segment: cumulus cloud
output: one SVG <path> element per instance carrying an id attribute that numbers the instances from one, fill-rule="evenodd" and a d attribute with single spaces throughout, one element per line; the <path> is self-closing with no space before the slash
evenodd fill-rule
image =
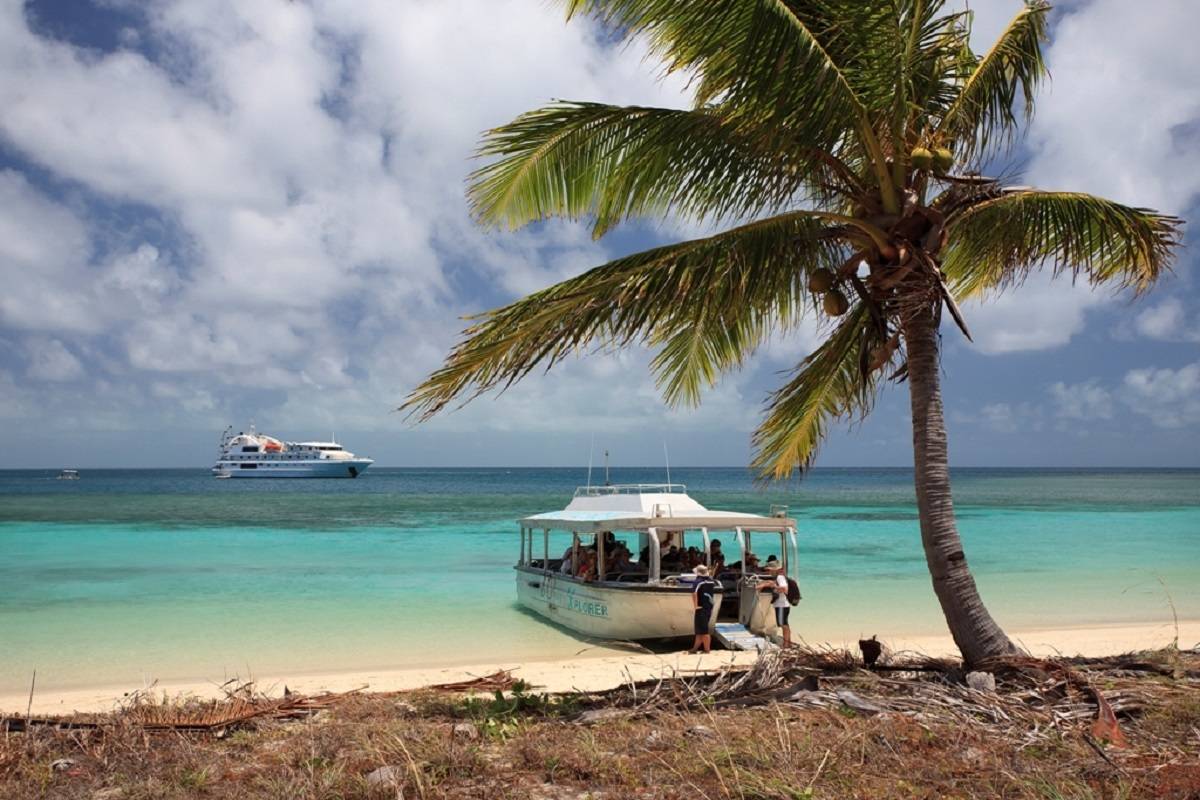
<path id="1" fill-rule="evenodd" d="M 83 376 L 84 371 L 79 359 L 64 346 L 62 342 L 56 339 L 31 339 L 26 344 L 26 352 L 30 362 L 27 375 L 34 380 L 58 382 L 72 380 Z"/>
<path id="2" fill-rule="evenodd" d="M 1130 370 L 1125 376 L 1121 388 L 1122 398 L 1133 412 L 1144 416 L 1156 427 L 1172 429 L 1200 423 L 1200 360 L 1177 369 L 1163 368 L 1146 368 Z"/>
<path id="3" fill-rule="evenodd" d="M 1067 384 L 1063 382 L 1056 382 L 1050 386 L 1049 392 L 1055 405 L 1056 416 L 1063 419 L 1084 421 L 1100 419 L 1104 420 L 1111 419 L 1113 415 L 1113 403 L 1111 393 L 1099 385 L 1097 379 L 1079 384 Z"/>
<path id="4" fill-rule="evenodd" d="M 1134 321 L 1134 327 L 1137 333 L 1148 338 L 1166 341 L 1187 342 L 1200 342 L 1200 318 L 1188 319 L 1183 303 L 1179 298 L 1171 297 L 1141 312 Z"/>
<path id="5" fill-rule="evenodd" d="M 190 410 L 234 413 L 265 403 L 297 426 L 339 415 L 369 427 L 396 422 L 387 412 L 438 362 L 456 337 L 461 315 L 543 286 L 611 256 L 582 226 L 552 225 L 514 235 L 495 235 L 475 227 L 466 214 L 463 185 L 478 132 L 556 96 L 664 105 L 687 102 L 681 80 L 660 81 L 639 47 L 612 48 L 585 22 L 565 26 L 562 17 L 532 0 L 502 0 L 496 3 L 346 2 L 287 3 L 165 0 L 141 8 L 146 28 L 115 52 L 100 53 L 36 34 L 19 3 L 0 7 L 0 140 L 29 161 L 92 194 L 95 206 L 127 204 L 135 217 L 158 216 L 175 232 L 163 242 L 137 238 L 137 225 L 120 237 L 87 207 L 64 202 L 14 170 L 0 172 L 0 269 L 10 290 L 0 296 L 0 333 L 41 354 L 28 376 L 77 377 L 83 366 L 66 348 L 50 353 L 44 334 L 85 333 L 100 342 L 89 365 L 98 381 L 119 375 L 123 386 L 164 410 L 182 397 L 203 397 Z M 648 383 L 643 358 L 633 375 L 638 386 Z M 195 394 L 204 385 L 226 387 L 215 396 Z M 524 41 L 520 48 L 497 48 L 499 41 Z M 544 399 L 530 395 L 534 417 Z"/>
<path id="6" fill-rule="evenodd" d="M 388 411 L 442 359 L 463 325 L 459 318 L 576 273 L 617 254 L 578 224 L 541 224 L 515 234 L 482 230 L 469 219 L 462 191 L 478 133 L 554 97 L 677 106 L 689 101 L 682 77 L 664 79 L 639 44 L 615 48 L 585 19 L 568 24 L 541 0 L 377 0 L 286 3 L 269 0 L 158 0 L 134 7 L 141 26 L 122 35 L 118 49 L 102 52 L 35 33 L 25 4 L 0 3 L 0 144 L 20 168 L 0 170 L 0 357 L 0 416 L 29 420 L 50 414 L 64 428 L 118 429 L 156 422 L 218 429 L 250 414 L 288 428 L 400 428 L 404 421 Z M 1176 210 L 1194 194 L 1191 169 L 1180 156 L 1196 130 L 1186 77 L 1195 57 L 1185 45 L 1127 73 L 1121 82 L 1087 69 L 1101 51 L 1122 69 L 1165 40 L 1160 30 L 1128 36 L 1108 0 L 1070 9 L 1050 53 L 1057 89 L 1040 103 L 1029 178 L 1040 184 L 1078 186 Z M 641 425 L 752 427 L 762 393 L 744 373 L 722 383 L 696 412 L 663 409 L 643 350 L 567 362 L 550 377 L 534 376 L 495 402 L 487 399 L 433 424 L 432 430 L 566 430 L 600 426 L 629 431 Z M 967 310 L 982 351 L 1002 353 L 1058 347 L 1079 334 L 1110 297 L 1037 277 L 1008 297 Z M 770 367 L 793 366 L 821 340 L 815 323 L 775 337 L 759 354 Z M 1135 159 L 1067 164 L 1082 137 L 1093 150 L 1118 143 L 1140 114 L 1145 123 Z M 1018 0 L 975 3 L 977 46 L 986 47 L 1019 7 Z M 1037 409 L 998 405 L 985 415 L 991 427 L 1021 424 Z M 1167 38 L 1184 35 L 1168 14 L 1143 14 L 1137 25 L 1169 27 Z M 656 232 L 664 238 L 701 233 L 698 228 L 669 219 Z M 1113 175 L 1111 184 L 1092 184 L 1097 164 Z M 1165 331 L 1167 322 L 1146 317 L 1144 331 Z"/>
<path id="7" fill-rule="evenodd" d="M 1040 101 L 1028 136 L 1034 152 L 1028 174 L 1045 187 L 1080 189 L 1134 205 L 1153 207 L 1183 216 L 1200 196 L 1200 163 L 1193 157 L 1200 134 L 1200 92 L 1193 77 L 1200 72 L 1200 53 L 1191 40 L 1197 7 L 1189 0 L 1158 0 L 1134 13 L 1122 0 L 1096 0 L 1065 8 L 1058 20 L 1047 59 L 1053 78 Z"/>
<path id="8" fill-rule="evenodd" d="M 1023 181 L 1042 188 L 1086 191 L 1137 206 L 1146 206 L 1183 216 L 1200 198 L 1200 164 L 1192 156 L 1200 139 L 1200 91 L 1192 77 L 1200 71 L 1200 52 L 1190 43 L 1191 22 L 1197 21 L 1195 5 L 1185 0 L 1161 0 L 1136 15 L 1121 0 L 1096 0 L 1064 6 L 1054 12 L 1052 40 L 1045 53 L 1052 77 L 1036 101 L 1035 115 L 1025 140 L 1030 156 L 1024 161 Z M 973 328 L 981 351 L 995 354 L 1062 347 L 1085 329 L 1089 318 L 1112 303 L 1111 291 L 1096 291 L 1082 283 L 1038 277 L 970 311 Z M 974 48 L 986 49 L 1020 6 L 1015 0 L 994 0 L 969 4 L 975 13 Z M 1138 323 L 1160 331 L 1165 327 L 1168 305 Z"/>

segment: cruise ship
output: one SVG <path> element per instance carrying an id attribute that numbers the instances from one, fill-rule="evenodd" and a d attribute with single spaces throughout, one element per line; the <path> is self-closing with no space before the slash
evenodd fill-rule
<path id="1" fill-rule="evenodd" d="M 211 471 L 217 478 L 356 478 L 373 463 L 372 459 L 358 456 L 346 450 L 335 441 L 286 442 L 270 436 L 257 433 L 252 425 L 250 431 L 234 433 L 232 427 L 222 433 L 218 461 Z"/>

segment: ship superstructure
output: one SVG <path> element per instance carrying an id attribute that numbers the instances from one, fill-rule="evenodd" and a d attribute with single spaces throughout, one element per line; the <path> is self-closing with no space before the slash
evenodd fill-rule
<path id="1" fill-rule="evenodd" d="M 218 461 L 211 470 L 216 477 L 226 478 L 356 478 L 373 463 L 373 459 L 357 456 L 335 441 L 319 441 L 289 442 L 259 433 L 251 426 L 250 431 L 234 433 L 232 427 L 226 430 L 221 437 Z"/>

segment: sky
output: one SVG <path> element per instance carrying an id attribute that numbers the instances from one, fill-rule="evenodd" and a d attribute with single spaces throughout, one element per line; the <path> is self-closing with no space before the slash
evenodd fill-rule
<path id="1" fill-rule="evenodd" d="M 697 232 L 684 220 L 629 224 L 597 242 L 581 224 L 551 221 L 516 232 L 482 230 L 469 218 L 462 190 L 480 132 L 555 98 L 687 107 L 688 89 L 682 78 L 666 77 L 637 41 L 619 46 L 590 20 L 565 21 L 559 7 L 544 0 L 67 0 L 0 2 L 0 468 L 210 466 L 221 430 L 251 424 L 288 440 L 332 436 L 384 466 L 584 465 L 591 445 L 610 450 L 614 466 L 659 464 L 666 443 L 673 465 L 744 465 L 766 395 L 819 340 L 814 326 L 776 340 L 708 393 L 697 409 L 670 410 L 661 403 L 643 350 L 586 355 L 416 428 L 394 410 L 457 340 L 463 316 L 499 305 L 607 260 Z M 1173 273 L 1141 299 L 1037 276 L 1015 291 L 965 308 L 975 343 L 946 328 L 943 382 L 952 466 L 1200 466 L 1200 270 L 1192 247 L 1181 251 Z M 1041 188 L 1083 190 L 1192 219 L 1200 196 L 1199 4 L 1185 0 L 1075 0 L 1055 8 L 1047 57 L 1052 75 L 1019 146 L 1002 166 Z M 818 466 L 904 466 L 912 464 L 907 392 L 904 385 L 886 389 L 871 418 L 837 428 L 820 451 Z M 973 0 L 975 49 L 985 49 L 1020 6 L 1015 0 Z"/>

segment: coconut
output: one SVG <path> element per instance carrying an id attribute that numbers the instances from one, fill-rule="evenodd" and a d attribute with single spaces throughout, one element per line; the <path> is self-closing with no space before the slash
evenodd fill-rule
<path id="1" fill-rule="evenodd" d="M 818 293 L 824 293 L 829 291 L 833 288 L 835 281 L 835 276 L 829 269 L 820 268 L 812 272 L 809 277 L 808 283 L 808 287 L 811 292 Z"/>
<path id="2" fill-rule="evenodd" d="M 917 147 L 912 150 L 910 157 L 912 165 L 915 169 L 928 170 L 934 165 L 934 154 L 929 150 L 923 147 Z"/>
<path id="3" fill-rule="evenodd" d="M 954 163 L 954 157 L 952 151 L 946 148 L 936 148 L 933 154 L 935 171 L 942 173 L 948 172 Z"/>
<path id="4" fill-rule="evenodd" d="M 823 305 L 825 312 L 831 316 L 840 316 L 846 313 L 849 307 L 849 304 L 845 296 L 838 290 L 831 290 L 823 297 Z"/>

